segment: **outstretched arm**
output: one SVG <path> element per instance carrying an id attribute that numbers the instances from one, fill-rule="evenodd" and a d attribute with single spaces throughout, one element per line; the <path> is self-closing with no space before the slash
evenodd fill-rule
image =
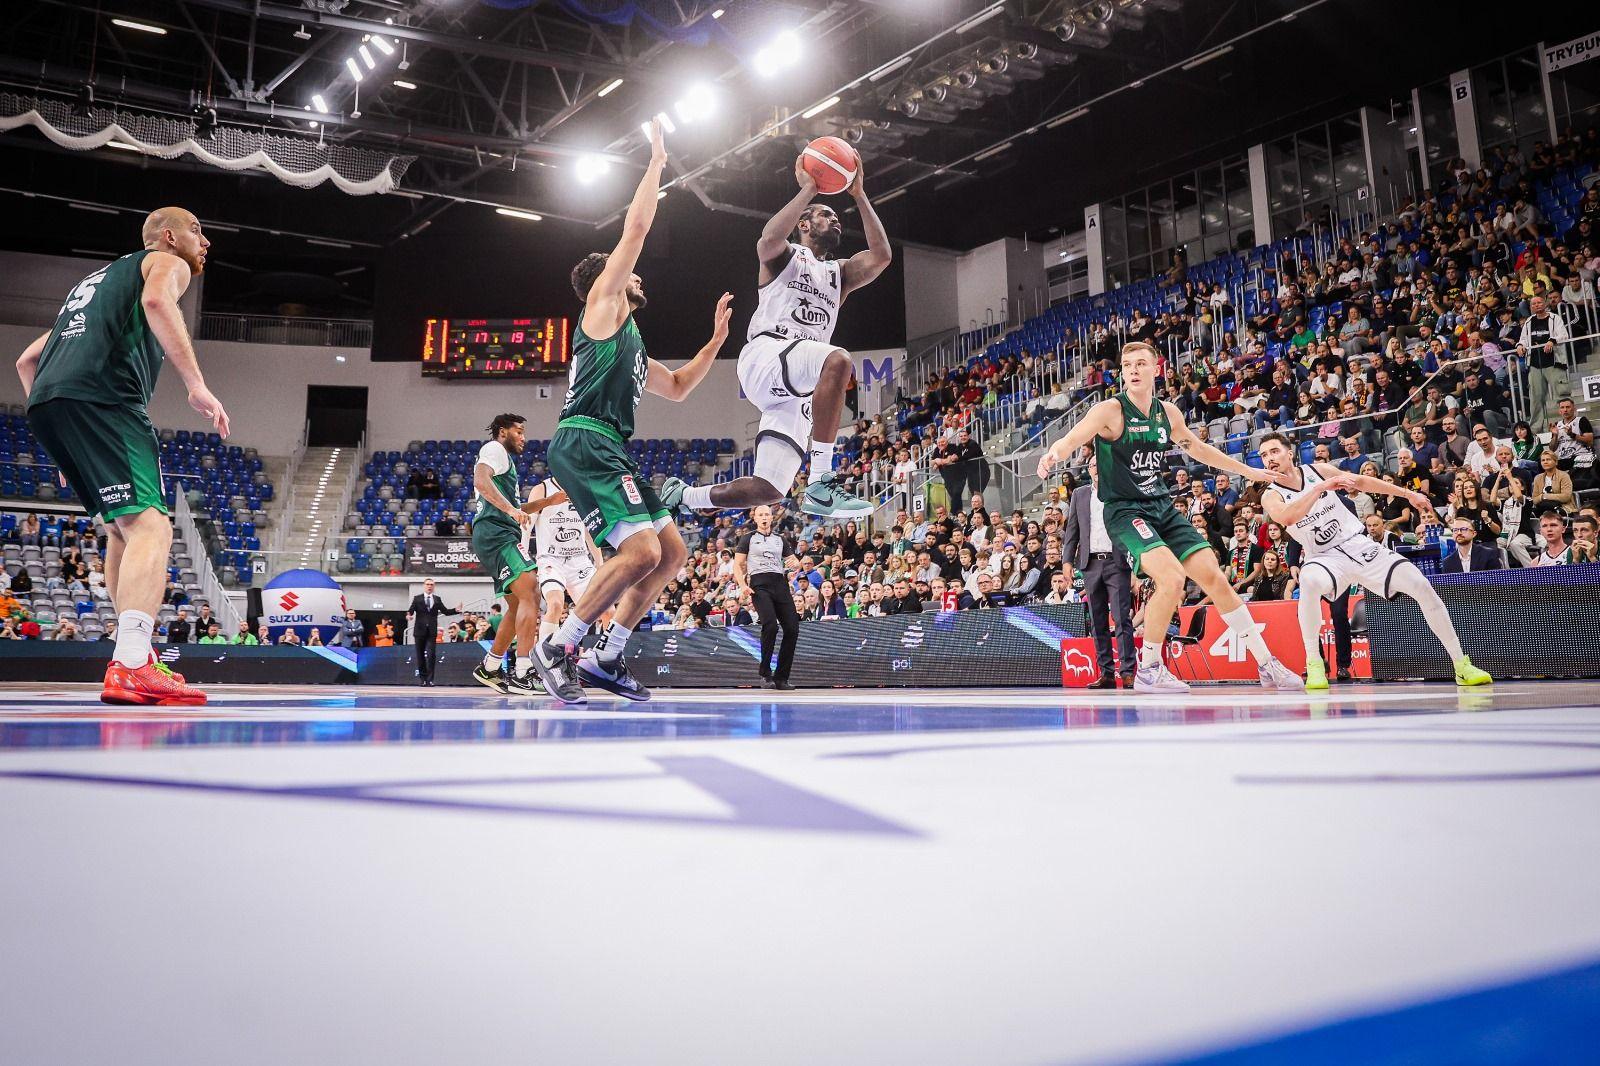
<path id="1" fill-rule="evenodd" d="M 1403 486 L 1365 475 L 1343 473 L 1331 464 L 1318 463 L 1313 465 L 1317 471 L 1332 480 L 1336 480 L 1341 477 L 1347 481 L 1346 491 L 1362 491 L 1375 495 L 1397 496 L 1406 499 L 1422 513 L 1433 510 L 1431 500 L 1422 493 L 1407 489 Z"/>
<path id="2" fill-rule="evenodd" d="M 1180 410 L 1174 405 L 1162 400 L 1172 427 L 1172 438 L 1174 443 L 1199 462 L 1216 469 L 1253 481 L 1283 484 L 1290 480 L 1289 476 L 1276 474 L 1263 468 L 1252 467 L 1234 458 L 1199 438 L 1187 424 Z"/>
<path id="3" fill-rule="evenodd" d="M 796 195 L 767 222 L 757 243 L 757 251 L 759 264 L 758 283 L 765 285 L 783 269 L 791 253 L 789 239 L 806 207 L 810 204 L 816 193 L 816 184 L 803 165 L 803 157 L 796 157 L 795 175 L 799 189 Z"/>
<path id="4" fill-rule="evenodd" d="M 704 378 L 726 339 L 731 315 L 731 293 L 724 293 L 717 304 L 712 337 L 693 359 L 676 370 L 668 370 L 661 362 L 649 360 L 646 390 L 669 400 L 682 401 L 693 391 Z"/>
<path id="5" fill-rule="evenodd" d="M 868 284 L 877 278 L 892 261 L 892 252 L 886 232 L 867 195 L 864 186 L 864 169 L 858 161 L 858 169 L 850 191 L 856 203 L 868 243 L 868 248 L 854 255 L 842 265 L 842 297 Z"/>
<path id="6" fill-rule="evenodd" d="M 652 121 L 650 127 L 651 158 L 627 211 L 618 243 L 610 254 L 606 266 L 591 288 L 583 318 L 584 328 L 591 336 L 609 336 L 625 317 L 626 294 L 645 239 L 651 228 L 656 213 L 661 176 L 666 160 L 660 122 Z M 590 313 L 601 310 L 600 321 L 591 321 Z"/>
<path id="7" fill-rule="evenodd" d="M 1068 459 L 1107 428 L 1111 413 L 1119 409 L 1117 403 L 1108 400 L 1095 404 L 1080 422 L 1073 426 L 1067 433 L 1045 452 L 1039 461 L 1037 470 L 1039 478 L 1046 478 L 1057 464 Z"/>

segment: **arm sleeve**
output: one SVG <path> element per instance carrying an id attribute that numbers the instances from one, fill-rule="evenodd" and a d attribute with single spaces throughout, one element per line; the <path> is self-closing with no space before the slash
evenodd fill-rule
<path id="1" fill-rule="evenodd" d="M 487 441 L 480 449 L 476 462 L 488 465 L 494 475 L 505 473 L 510 467 L 510 457 L 504 446 L 497 441 Z"/>
<path id="2" fill-rule="evenodd" d="M 735 549 L 735 554 L 743 554 L 747 556 L 751 553 L 753 538 L 753 534 L 746 534 L 738 543 Z"/>

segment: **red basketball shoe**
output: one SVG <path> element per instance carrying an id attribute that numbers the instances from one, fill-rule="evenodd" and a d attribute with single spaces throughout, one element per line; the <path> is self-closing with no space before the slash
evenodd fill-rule
<path id="1" fill-rule="evenodd" d="M 180 676 L 176 675 L 152 656 L 143 667 L 131 668 L 113 660 L 107 667 L 101 699 L 103 703 L 166 706 L 207 704 L 207 697 L 203 691 L 187 685 Z"/>

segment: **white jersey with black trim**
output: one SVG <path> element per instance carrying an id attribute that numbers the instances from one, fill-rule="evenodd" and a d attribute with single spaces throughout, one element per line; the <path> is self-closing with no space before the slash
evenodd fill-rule
<path id="1" fill-rule="evenodd" d="M 1305 516 L 1286 530 L 1303 547 L 1307 558 L 1325 554 L 1355 537 L 1367 537 L 1365 527 L 1353 510 L 1334 493 L 1324 493 L 1319 495 Z M 1315 485 L 1326 479 L 1309 464 L 1297 467 L 1302 477 L 1302 489 L 1293 490 L 1281 485 L 1274 485 L 1268 490 L 1278 492 L 1289 505 L 1312 491 Z"/>
<path id="2" fill-rule="evenodd" d="M 790 244 L 790 257 L 782 270 L 758 291 L 758 304 L 748 326 L 747 341 L 762 335 L 831 342 L 842 300 L 842 265 L 836 261 L 819 259 L 801 244 Z"/>
<path id="3" fill-rule="evenodd" d="M 546 507 L 535 513 L 530 532 L 534 535 L 538 558 L 560 560 L 577 558 L 590 559 L 590 553 L 585 537 L 585 528 L 572 503 L 568 501 L 554 506 Z M 547 478 L 543 483 L 547 495 L 552 495 L 562 490 L 554 478 Z M 528 533 L 524 532 L 524 547 Z M 530 489 L 530 502 L 533 494 Z"/>

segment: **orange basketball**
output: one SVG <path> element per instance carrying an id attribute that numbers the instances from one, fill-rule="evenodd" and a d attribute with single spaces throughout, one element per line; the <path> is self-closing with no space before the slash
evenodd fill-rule
<path id="1" fill-rule="evenodd" d="M 837 194 L 844 191 L 853 183 L 860 165 L 860 161 L 856 151 L 850 144 L 835 136 L 823 136 L 810 142 L 803 151 L 801 157 L 804 168 L 815 182 L 819 193 L 826 195 Z"/>

